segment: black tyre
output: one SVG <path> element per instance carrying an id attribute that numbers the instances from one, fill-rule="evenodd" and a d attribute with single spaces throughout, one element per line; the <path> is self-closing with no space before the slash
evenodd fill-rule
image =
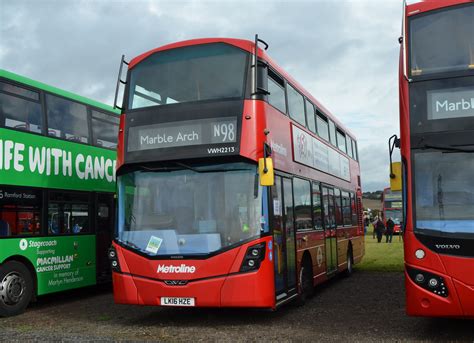
<path id="1" fill-rule="evenodd" d="M 350 246 L 347 252 L 347 268 L 345 271 L 345 275 L 347 276 L 351 276 L 353 273 L 353 258 L 352 249 Z"/>
<path id="2" fill-rule="evenodd" d="M 9 261 L 0 267 L 0 317 L 14 316 L 20 314 L 25 310 L 32 298 L 34 289 L 33 278 L 28 268 L 22 263 L 15 261 Z"/>
<path id="3" fill-rule="evenodd" d="M 313 279 L 312 264 L 309 258 L 305 258 L 302 264 L 299 275 L 300 292 L 297 303 L 298 305 L 302 305 L 313 295 L 314 291 Z"/>

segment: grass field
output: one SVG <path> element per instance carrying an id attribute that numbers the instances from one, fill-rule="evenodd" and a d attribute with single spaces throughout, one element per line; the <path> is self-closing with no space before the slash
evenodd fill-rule
<path id="1" fill-rule="evenodd" d="M 389 272 L 400 272 L 404 270 L 403 246 L 403 242 L 398 235 L 394 235 L 391 243 L 385 243 L 385 235 L 381 243 L 377 243 L 377 239 L 372 239 L 372 230 L 370 229 L 365 238 L 365 255 L 361 263 L 356 265 L 357 270 Z"/>

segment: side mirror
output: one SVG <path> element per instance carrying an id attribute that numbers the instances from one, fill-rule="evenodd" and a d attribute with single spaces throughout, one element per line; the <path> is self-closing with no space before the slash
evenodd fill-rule
<path id="1" fill-rule="evenodd" d="M 402 179 L 401 166 L 401 162 L 393 162 L 392 164 L 391 162 L 390 182 L 390 187 L 392 191 L 401 191 L 402 189 Z"/>
<path id="2" fill-rule="evenodd" d="M 274 175 L 273 162 L 271 158 L 267 157 L 268 158 L 260 158 L 259 161 L 259 167 L 260 185 L 263 186 L 273 186 L 274 184 Z"/>

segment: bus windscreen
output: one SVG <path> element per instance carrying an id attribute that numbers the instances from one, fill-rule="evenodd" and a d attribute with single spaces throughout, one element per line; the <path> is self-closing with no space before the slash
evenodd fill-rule
<path id="1" fill-rule="evenodd" d="M 414 16 L 410 23 L 410 75 L 415 76 L 456 71 L 463 71 L 474 68 L 474 4 L 469 4 L 450 8 L 425 15 Z"/>
<path id="2" fill-rule="evenodd" d="M 255 182 L 257 175 L 255 166 L 242 163 L 231 163 L 222 165 L 202 166 L 194 166 L 184 169 L 156 171 L 138 170 L 118 177 L 119 215 L 118 240 L 127 246 L 150 256 L 167 255 L 199 255 L 212 253 L 248 239 L 258 237 L 269 223 L 262 211 L 264 207 L 262 193 L 264 189 Z"/>
<path id="3" fill-rule="evenodd" d="M 244 90 L 244 84 L 248 54 L 242 50 L 225 44 L 215 43 L 180 48 L 154 53 L 131 70 L 128 108 L 133 109 L 170 104 L 206 100 L 232 98 L 243 98 Z"/>
<path id="4" fill-rule="evenodd" d="M 474 155 L 470 153 L 448 153 L 440 151 L 438 152 L 424 152 L 415 154 L 415 179 L 416 213 L 416 230 L 421 231 L 426 230 L 438 232 L 470 234 L 474 235 L 474 180 L 471 175 L 474 168 Z"/>

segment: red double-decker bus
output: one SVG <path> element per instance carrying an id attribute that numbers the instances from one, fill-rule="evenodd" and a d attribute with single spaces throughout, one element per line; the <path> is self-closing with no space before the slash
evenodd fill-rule
<path id="1" fill-rule="evenodd" d="M 382 215 L 382 219 L 385 224 L 390 218 L 394 221 L 394 233 L 399 234 L 401 230 L 401 224 L 403 216 L 402 209 L 402 195 L 401 191 L 392 191 L 391 188 L 384 188 L 381 199 Z"/>
<path id="2" fill-rule="evenodd" d="M 236 39 L 198 39 L 171 44 L 147 52 L 129 61 L 120 128 L 117 168 L 118 200 L 118 230 L 109 255 L 113 267 L 114 298 L 117 303 L 164 306 L 241 307 L 275 308 L 295 298 L 303 300 L 312 292 L 314 286 L 341 272 L 351 273 L 354 264 L 360 261 L 364 252 L 360 179 L 357 146 L 354 136 L 260 48 L 257 37 L 255 42 Z"/>
<path id="3" fill-rule="evenodd" d="M 465 0 L 446 0 L 442 1 L 422 1 L 405 6 L 400 61 L 400 116 L 403 187 L 406 210 L 405 225 L 406 307 L 408 315 L 425 316 L 474 316 L 474 120 L 474 2 Z"/>

